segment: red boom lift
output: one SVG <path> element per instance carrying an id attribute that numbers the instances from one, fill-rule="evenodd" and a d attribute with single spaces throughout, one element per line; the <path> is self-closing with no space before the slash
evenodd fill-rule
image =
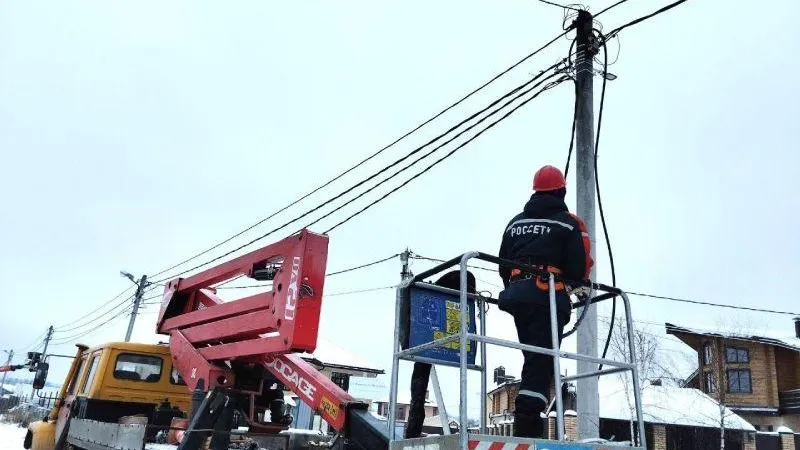
<path id="1" fill-rule="evenodd" d="M 186 278 L 178 278 L 166 284 L 157 324 L 157 332 L 170 335 L 170 349 L 175 366 L 193 391 L 193 409 L 188 429 L 179 450 L 196 450 L 212 434 L 212 449 L 227 448 L 235 409 L 241 411 L 252 429 L 275 432 L 288 427 L 287 421 L 273 416 L 271 425 L 258 424 L 255 415 L 255 400 L 268 394 L 264 388 L 277 382 L 275 401 L 282 401 L 282 385 L 296 394 L 339 433 L 335 445 L 344 449 L 388 449 L 389 437 L 386 423 L 375 419 L 368 411 L 368 405 L 355 399 L 295 353 L 315 351 L 317 340 L 327 257 L 328 237 L 303 230 L 295 235 Z M 241 275 L 261 281 L 272 281 L 272 290 L 223 303 L 213 286 Z"/>

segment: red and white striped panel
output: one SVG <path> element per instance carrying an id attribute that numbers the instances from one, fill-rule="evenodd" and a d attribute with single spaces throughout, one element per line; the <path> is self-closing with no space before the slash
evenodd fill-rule
<path id="1" fill-rule="evenodd" d="M 484 441 L 470 440 L 468 444 L 469 450 L 534 450 L 534 447 L 530 444 L 516 443 L 500 442 Z"/>

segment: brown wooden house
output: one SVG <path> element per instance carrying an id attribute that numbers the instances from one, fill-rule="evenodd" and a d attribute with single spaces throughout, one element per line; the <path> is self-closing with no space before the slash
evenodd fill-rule
<path id="1" fill-rule="evenodd" d="M 698 356 L 698 370 L 686 381 L 687 387 L 693 387 L 701 390 L 750 422 L 757 430 L 767 432 L 777 431 L 781 427 L 787 427 L 795 431 L 800 431 L 800 339 L 789 338 L 783 339 L 737 333 L 725 333 L 686 328 L 667 323 L 666 332 L 675 336 L 696 351 Z"/>

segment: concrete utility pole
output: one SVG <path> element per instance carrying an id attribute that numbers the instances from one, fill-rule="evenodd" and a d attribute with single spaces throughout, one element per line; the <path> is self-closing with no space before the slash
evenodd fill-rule
<path id="1" fill-rule="evenodd" d="M 8 357 L 5 365 L 10 367 L 14 353 L 13 349 L 11 350 L 5 350 L 5 351 L 8 355 Z M 0 395 L 2 394 L 7 372 L 3 372 L 2 379 L 1 381 L 0 379 Z"/>
<path id="2" fill-rule="evenodd" d="M 592 243 L 591 256 L 595 260 L 596 249 L 595 218 L 595 177 L 594 162 L 595 146 L 593 106 L 593 60 L 595 52 L 593 30 L 593 16 L 587 11 L 580 10 L 577 18 L 576 93 L 577 97 L 576 124 L 576 176 L 577 214 L 585 223 Z M 599 437 L 599 404 L 598 381 L 596 377 L 577 380 L 577 389 L 578 437 L 584 439 Z M 597 316 L 596 305 L 591 304 L 577 334 L 577 353 L 597 357 Z M 597 364 L 578 361 L 577 368 L 579 374 L 597 370 Z M 592 281 L 596 280 L 596 264 L 590 275 Z"/>
<path id="3" fill-rule="evenodd" d="M 129 278 L 133 283 L 137 284 L 137 289 L 134 297 L 133 306 L 125 338 L 125 342 L 130 342 L 131 337 L 135 321 L 144 292 L 144 290 L 147 286 L 147 276 L 144 274 L 138 282 L 135 279 L 130 273 L 124 272 L 120 272 L 122 276 Z"/>
<path id="4" fill-rule="evenodd" d="M 48 329 L 47 333 L 44 340 L 44 347 L 42 353 L 41 361 L 44 362 L 46 358 L 47 352 L 48 347 L 53 335 L 54 331 L 54 327 L 51 325 Z"/>

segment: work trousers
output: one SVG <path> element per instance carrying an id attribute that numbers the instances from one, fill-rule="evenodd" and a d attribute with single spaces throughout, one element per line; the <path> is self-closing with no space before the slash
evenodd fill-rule
<path id="1" fill-rule="evenodd" d="M 539 415 L 544 411 L 548 402 L 549 388 L 554 377 L 553 366 L 553 357 L 543 354 L 523 351 L 524 361 L 519 392 L 515 402 L 515 426 L 514 435 L 522 437 L 543 437 L 543 424 Z M 520 343 L 546 348 L 553 348 L 549 304 L 542 302 L 532 302 L 529 307 L 517 307 L 513 314 L 515 324 Z M 558 342 L 560 347 L 564 327 L 569 320 L 569 315 L 561 311 L 558 315 Z M 558 295 L 567 295 L 562 291 Z"/>
<path id="2" fill-rule="evenodd" d="M 409 415 L 405 430 L 404 437 L 408 439 L 421 436 L 423 425 L 425 418 L 425 410 L 426 392 L 428 388 L 430 374 L 432 365 L 415 361 L 411 379 L 411 394 Z"/>

